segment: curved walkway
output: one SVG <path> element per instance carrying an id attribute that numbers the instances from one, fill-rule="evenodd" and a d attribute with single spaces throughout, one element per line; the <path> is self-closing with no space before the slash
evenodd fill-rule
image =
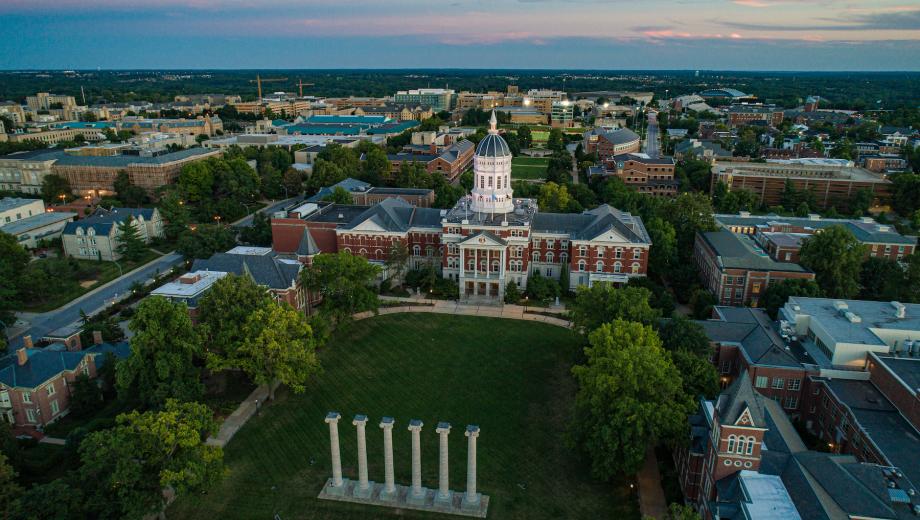
<path id="1" fill-rule="evenodd" d="M 402 302 L 407 305 L 391 306 L 381 306 L 377 315 L 415 312 L 420 313 L 432 313 L 488 317 L 540 322 L 567 328 L 571 328 L 571 322 L 563 318 L 563 310 L 541 309 L 539 314 L 533 311 L 529 307 L 514 305 L 492 306 L 465 304 L 450 300 L 438 300 L 415 298 L 381 297 L 382 302 L 393 301 Z M 368 311 L 353 315 L 354 320 L 360 320 L 375 316 L 374 312 Z M 546 314 L 553 314 L 558 316 L 550 316 Z"/>

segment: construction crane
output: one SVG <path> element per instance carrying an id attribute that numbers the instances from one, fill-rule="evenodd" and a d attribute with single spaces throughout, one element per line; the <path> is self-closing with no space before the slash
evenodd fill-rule
<path id="1" fill-rule="evenodd" d="M 316 84 L 312 83 L 303 83 L 302 79 L 299 79 L 298 85 L 299 87 L 299 97 L 303 98 L 303 87 L 306 86 L 313 86 Z"/>
<path id="2" fill-rule="evenodd" d="M 255 80 L 250 80 L 249 83 L 257 83 L 258 93 L 258 99 L 260 103 L 262 100 L 262 82 L 284 82 L 288 81 L 288 77 L 280 78 L 268 78 L 262 79 L 258 74 Z"/>

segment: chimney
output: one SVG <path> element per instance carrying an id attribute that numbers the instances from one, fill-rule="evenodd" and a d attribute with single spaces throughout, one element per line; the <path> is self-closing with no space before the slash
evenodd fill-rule
<path id="1" fill-rule="evenodd" d="M 33 348 L 33 343 L 31 335 L 26 335 L 24 336 L 23 337 L 23 342 L 24 348 Z"/>
<path id="2" fill-rule="evenodd" d="M 27 352 L 25 346 L 17 350 L 17 361 L 19 366 L 22 366 L 26 364 L 28 360 Z"/>
<path id="3" fill-rule="evenodd" d="M 98 330 L 94 330 L 92 336 L 93 334 L 93 343 L 96 345 L 100 345 L 103 343 L 103 339 L 102 332 Z"/>

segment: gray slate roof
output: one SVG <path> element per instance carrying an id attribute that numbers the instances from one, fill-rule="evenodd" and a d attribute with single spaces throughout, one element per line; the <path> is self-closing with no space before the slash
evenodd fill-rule
<path id="1" fill-rule="evenodd" d="M 297 249 L 296 254 L 300 256 L 311 256 L 321 252 L 308 228 L 304 226 L 304 231 Z"/>
<path id="2" fill-rule="evenodd" d="M 375 205 L 370 207 L 342 227 L 342 229 L 351 229 L 364 222 L 370 220 L 388 231 L 404 232 L 413 227 L 441 228 L 441 210 L 433 208 L 418 208 L 399 198 L 388 198 Z"/>
<path id="3" fill-rule="evenodd" d="M 810 272 L 799 264 L 788 262 L 780 262 L 773 259 L 747 236 L 741 236 L 725 229 L 720 231 L 699 233 L 701 237 L 712 249 L 719 258 L 722 267 L 761 271 L 794 272 Z"/>
<path id="4" fill-rule="evenodd" d="M 286 289 L 292 287 L 295 283 L 302 267 L 299 263 L 288 263 L 277 258 L 274 254 L 262 255 L 244 255 L 225 253 L 216 253 L 208 259 L 196 259 L 189 271 L 205 270 L 227 272 L 242 276 L 247 274 L 259 285 L 273 289 Z"/>
<path id="5" fill-rule="evenodd" d="M 35 388 L 40 386 L 64 370 L 74 370 L 87 354 L 99 354 L 110 352 L 121 358 L 126 357 L 131 353 L 127 343 L 123 342 L 113 345 L 103 344 L 81 351 L 74 351 L 58 350 L 53 348 L 37 349 L 27 349 L 28 361 L 23 365 L 19 365 L 15 353 L 0 359 L 0 383 L 12 387 Z"/>
<path id="6" fill-rule="evenodd" d="M 881 224 L 875 221 L 867 222 L 857 219 L 839 219 L 799 217 L 785 217 L 774 214 L 744 216 L 737 214 L 718 214 L 714 216 L 717 222 L 724 226 L 745 226 L 772 225 L 787 224 L 793 227 L 811 228 L 817 230 L 839 225 L 849 230 L 860 242 L 869 243 L 917 244 L 917 236 L 903 236 L 891 225 Z"/>
<path id="7" fill-rule="evenodd" d="M 739 375 L 728 389 L 720 395 L 717 405 L 720 424 L 734 424 L 745 409 L 749 409 L 754 426 L 763 427 L 765 423 L 764 409 L 761 396 L 755 392 L 746 370 Z"/>
<path id="8" fill-rule="evenodd" d="M 75 234 L 77 229 L 81 228 L 85 230 L 94 229 L 97 235 L 108 235 L 111 231 L 113 226 L 122 222 L 130 217 L 136 219 L 142 216 L 147 222 L 153 219 L 155 208 L 110 208 L 112 209 L 99 208 L 89 217 L 65 225 L 63 234 L 70 235 Z"/>
<path id="9" fill-rule="evenodd" d="M 594 209 L 577 214 L 544 213 L 538 212 L 533 216 L 532 230 L 536 232 L 569 234 L 575 240 L 591 240 L 612 228 L 619 234 L 632 243 L 643 244 L 650 244 L 651 240 L 640 217 L 621 211 L 606 204 L 603 204 Z"/>

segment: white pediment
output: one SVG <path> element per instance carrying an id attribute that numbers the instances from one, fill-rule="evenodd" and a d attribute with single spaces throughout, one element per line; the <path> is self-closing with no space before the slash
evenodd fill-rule
<path id="1" fill-rule="evenodd" d="M 591 239 L 590 242 L 595 243 L 629 243 L 630 241 L 617 232 L 611 228 L 601 233 L 597 236 Z"/>
<path id="2" fill-rule="evenodd" d="M 739 417 L 735 423 L 735 425 L 740 426 L 755 426 L 752 419 L 749 408 L 745 408 L 743 412 L 739 416 Z"/>
<path id="3" fill-rule="evenodd" d="M 459 242 L 459 245 L 471 247 L 503 247 L 506 245 L 499 241 L 492 235 L 481 233 L 477 233 L 477 234 L 470 236 Z"/>
<path id="4" fill-rule="evenodd" d="M 355 232 L 384 232 L 389 231 L 377 222 L 376 217 L 372 217 L 358 224 L 348 231 Z"/>

